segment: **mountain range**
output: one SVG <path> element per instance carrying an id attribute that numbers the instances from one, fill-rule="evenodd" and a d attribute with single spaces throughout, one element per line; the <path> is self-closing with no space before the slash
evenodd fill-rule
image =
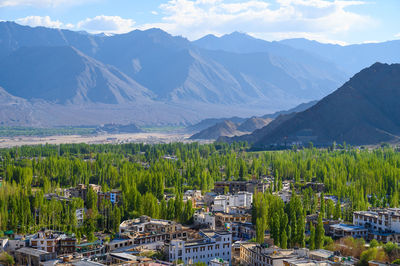
<path id="1" fill-rule="evenodd" d="M 227 137 L 238 136 L 250 133 L 257 129 L 259 129 L 269 124 L 272 120 L 272 118 L 251 117 L 242 121 L 241 123 L 236 123 L 230 120 L 225 120 L 207 128 L 202 130 L 199 132 L 191 136 L 190 139 L 208 139 L 212 140 L 213 139 L 217 139 L 220 137 Z"/>
<path id="2" fill-rule="evenodd" d="M 0 114 L 0 123 L 11 125 L 53 126 L 58 125 L 96 125 L 110 123 L 117 123 L 145 125 L 189 125 L 206 118 L 234 116 L 249 117 L 289 108 L 301 103 L 322 98 L 331 92 L 350 77 L 354 69 L 375 58 L 388 63 L 398 60 L 398 53 L 386 47 L 397 47 L 398 42 L 361 46 L 363 53 L 352 53 L 352 59 L 361 63 L 349 65 L 329 56 L 323 56 L 326 49 L 334 51 L 347 51 L 347 47 L 318 44 L 321 48 L 315 50 L 296 40 L 276 42 L 268 42 L 237 32 L 219 37 L 208 35 L 193 42 L 178 36 L 173 36 L 159 29 L 137 30 L 124 34 L 109 36 L 40 27 L 33 28 L 10 22 L 0 22 Z M 375 52 L 368 56 L 368 60 L 361 60 L 370 50 Z M 334 52 L 344 57 L 352 52 Z"/>
<path id="3" fill-rule="evenodd" d="M 345 142 L 354 145 L 375 144 L 383 142 L 398 142 L 400 138 L 400 110 L 398 100 L 400 96 L 400 64 L 390 64 L 375 63 L 371 67 L 363 69 L 337 90 L 303 112 L 294 113 L 280 116 L 268 125 L 255 131 L 251 134 L 224 140 L 233 141 L 247 141 L 253 143 L 254 147 L 264 148 L 274 146 L 284 146 L 294 144 L 306 145 L 310 141 L 317 145 L 327 146 L 335 142 L 341 143 Z"/>

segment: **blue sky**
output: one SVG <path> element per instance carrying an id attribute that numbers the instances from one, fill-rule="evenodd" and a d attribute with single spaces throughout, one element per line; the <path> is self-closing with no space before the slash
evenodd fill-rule
<path id="1" fill-rule="evenodd" d="M 345 44 L 386 41 L 400 38 L 400 0 L 252 0 L 248 1 L 242 0 L 0 0 L 0 20 L 15 21 L 21 24 L 33 26 L 43 26 L 76 30 L 83 30 L 94 33 L 123 33 L 136 29 L 145 29 L 153 27 L 159 27 L 174 35 L 181 35 L 192 40 L 208 34 L 222 35 L 235 31 L 245 32 L 256 37 L 271 41 L 276 40 L 301 37 L 326 42 Z"/>

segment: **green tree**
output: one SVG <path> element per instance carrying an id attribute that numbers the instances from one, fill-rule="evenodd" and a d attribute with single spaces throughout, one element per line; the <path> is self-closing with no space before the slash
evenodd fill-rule
<path id="1" fill-rule="evenodd" d="M 342 212 L 341 209 L 340 199 L 338 198 L 337 202 L 335 206 L 334 216 L 333 218 L 334 220 L 338 220 L 341 219 L 342 214 L 340 213 Z"/>
<path id="2" fill-rule="evenodd" d="M 315 248 L 315 241 L 316 235 L 315 228 L 311 222 L 310 224 L 310 231 L 309 248 L 310 250 L 314 250 Z"/>
<path id="3" fill-rule="evenodd" d="M 321 212 L 318 217 L 318 222 L 317 227 L 315 231 L 315 248 L 317 249 L 321 249 L 323 248 L 325 233 L 322 217 L 322 216 Z"/>
<path id="4" fill-rule="evenodd" d="M 262 244 L 264 243 L 264 223 L 261 218 L 257 218 L 256 225 L 256 239 L 257 243 Z"/>

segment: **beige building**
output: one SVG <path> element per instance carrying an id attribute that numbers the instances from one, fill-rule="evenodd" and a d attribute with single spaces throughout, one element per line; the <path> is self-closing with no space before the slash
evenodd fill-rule
<path id="1" fill-rule="evenodd" d="M 242 243 L 240 247 L 240 263 L 244 265 L 249 265 L 260 266 L 264 265 L 277 266 L 284 266 L 284 260 L 304 258 L 308 258 L 308 249 L 289 249 L 285 250 L 277 248 L 272 248 L 264 247 L 258 244 L 252 243 Z"/>

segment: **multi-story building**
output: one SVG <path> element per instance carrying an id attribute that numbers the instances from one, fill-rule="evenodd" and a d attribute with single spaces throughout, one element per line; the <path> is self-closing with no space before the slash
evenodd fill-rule
<path id="1" fill-rule="evenodd" d="M 353 213 L 353 225 L 363 226 L 374 231 L 391 232 L 400 233 L 400 208 L 391 208 L 387 209 L 383 209 L 366 211 L 358 211 Z"/>
<path id="2" fill-rule="evenodd" d="M 270 248 L 262 246 L 258 244 L 252 243 L 242 243 L 240 247 L 240 263 L 243 265 L 267 265 L 274 266 L 283 265 L 283 261 L 285 260 L 299 258 L 308 258 L 308 249 L 291 249 L 285 250 L 277 248 Z"/>
<path id="3" fill-rule="evenodd" d="M 77 210 L 76 208 L 75 214 L 77 221 L 78 226 L 82 226 L 84 221 L 85 209 L 83 208 L 78 208 Z"/>
<path id="4" fill-rule="evenodd" d="M 216 228 L 220 228 L 225 227 L 225 224 L 228 223 L 233 223 L 237 222 L 242 223 L 251 222 L 252 217 L 251 214 L 246 213 L 244 214 L 237 214 L 239 213 L 234 214 L 220 213 L 215 213 L 215 222 Z"/>
<path id="5" fill-rule="evenodd" d="M 360 238 L 367 238 L 368 236 L 368 231 L 365 227 L 352 225 L 346 224 L 333 224 L 329 226 L 329 232 L 332 237 L 337 238 L 347 237 Z"/>
<path id="6" fill-rule="evenodd" d="M 202 262 L 209 264 L 212 259 L 219 258 L 230 263 L 231 261 L 231 249 L 232 237 L 230 232 L 224 231 L 219 231 L 205 230 L 200 232 L 201 238 L 196 240 L 187 241 L 181 240 L 173 240 L 166 244 L 166 248 L 168 251 L 168 257 L 170 262 L 181 260 L 186 264 L 192 264 L 198 262 Z"/>
<path id="7" fill-rule="evenodd" d="M 219 181 L 215 182 L 214 187 L 214 192 L 220 194 L 224 194 L 228 190 L 230 194 L 234 194 L 241 191 L 245 191 L 247 192 L 254 193 L 254 191 L 257 191 L 263 193 L 269 188 L 269 183 L 264 181 L 264 180 L 259 179 L 261 180 L 239 181 Z"/>
<path id="8" fill-rule="evenodd" d="M 378 241 L 387 242 L 391 241 L 394 242 L 400 242 L 400 208 L 389 208 L 387 209 L 380 209 L 365 211 L 358 211 L 353 213 L 353 225 L 360 226 L 366 228 L 368 231 L 368 240 L 377 239 Z"/>
<path id="9" fill-rule="evenodd" d="M 76 242 L 76 238 L 72 236 L 69 236 L 61 232 L 45 231 L 41 231 L 29 237 L 29 246 L 32 248 L 45 251 L 52 253 L 56 253 L 59 255 L 66 254 L 70 254 L 75 252 Z"/>
<path id="10" fill-rule="evenodd" d="M 100 193 L 101 191 L 101 187 L 100 185 L 90 184 L 87 186 L 84 184 L 80 184 L 75 187 L 64 190 L 64 196 L 67 197 L 75 197 L 82 198 L 85 202 L 87 198 L 87 193 L 89 188 L 90 188 L 96 193 Z"/>
<path id="11" fill-rule="evenodd" d="M 215 230 L 215 216 L 211 213 L 210 212 L 196 211 L 193 216 L 194 224 L 196 226 L 201 227 L 205 227 L 210 229 Z"/>
<path id="12" fill-rule="evenodd" d="M 42 231 L 37 233 L 29 240 L 29 244 L 32 248 L 45 251 L 52 253 L 56 253 L 58 245 L 59 238 L 59 234 L 55 233 L 51 231 Z"/>
<path id="13" fill-rule="evenodd" d="M 141 216 L 139 219 L 127 220 L 120 224 L 120 235 L 124 235 L 135 240 L 134 243 L 137 244 L 145 244 L 175 239 L 187 239 L 188 233 L 186 229 L 183 229 L 182 225 L 177 223 L 173 221 L 156 219 L 152 219 L 147 216 Z"/>
<path id="14" fill-rule="evenodd" d="M 43 262 L 51 260 L 56 259 L 56 253 L 53 253 L 42 250 L 35 249 L 33 248 L 24 247 L 15 251 L 15 257 L 16 265 L 23 265 L 38 266 L 42 265 Z"/>
<path id="15" fill-rule="evenodd" d="M 109 200 L 113 205 L 115 204 L 119 204 L 121 203 L 122 195 L 122 191 L 117 189 L 114 189 L 108 192 L 99 192 L 98 195 L 98 206 L 100 207 L 101 202 L 105 200 Z"/>
<path id="16" fill-rule="evenodd" d="M 238 193 L 231 195 L 219 195 L 214 198 L 214 202 L 212 206 L 212 210 L 216 212 L 221 212 L 230 213 L 230 208 L 236 207 L 251 208 L 253 199 L 253 194 L 249 192 L 238 192 Z"/>
<path id="17" fill-rule="evenodd" d="M 232 233 L 232 237 L 234 241 L 237 240 L 249 240 L 256 237 L 256 232 L 255 228 L 252 223 L 248 222 L 246 223 L 233 223 L 229 224 L 230 230 Z"/>

